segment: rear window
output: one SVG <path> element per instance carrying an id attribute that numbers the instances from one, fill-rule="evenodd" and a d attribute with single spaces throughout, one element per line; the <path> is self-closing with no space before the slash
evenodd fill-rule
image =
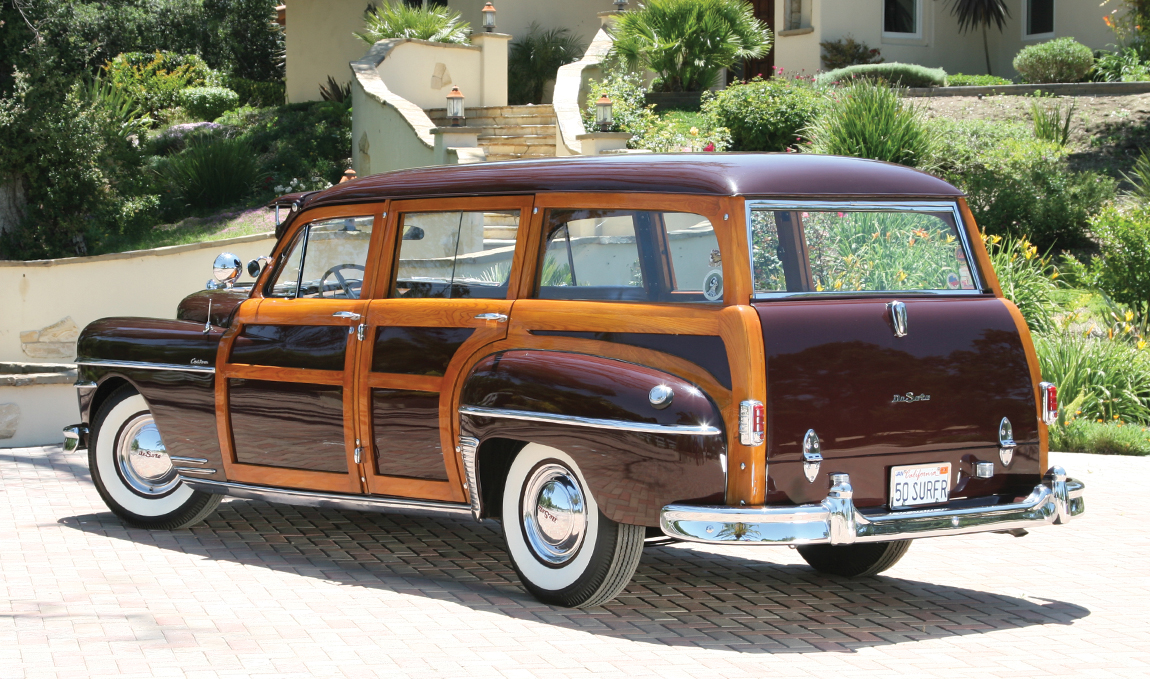
<path id="1" fill-rule="evenodd" d="M 788 293 L 836 293 L 902 291 L 941 293 L 977 290 L 978 283 L 969 264 L 969 252 L 952 210 L 943 207 L 918 209 L 860 209 L 855 206 L 839 209 L 787 207 L 783 210 L 773 207 L 753 208 L 749 217 L 755 294 Z"/>

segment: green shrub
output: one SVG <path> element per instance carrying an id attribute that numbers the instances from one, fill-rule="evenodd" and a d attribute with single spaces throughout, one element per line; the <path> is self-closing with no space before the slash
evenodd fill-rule
<path id="1" fill-rule="evenodd" d="M 818 153 L 868 158 L 922 168 L 931 168 L 937 155 L 937 131 L 929 125 L 921 111 L 899 96 L 896 90 L 867 80 L 863 80 L 835 90 L 825 112 L 806 132 L 811 140 L 810 150 Z"/>
<path id="2" fill-rule="evenodd" d="M 825 97 L 803 80 L 767 79 L 756 78 L 748 82 L 733 84 L 703 103 L 703 113 L 714 117 L 718 124 L 729 129 L 731 134 L 731 149 L 737 151 L 782 151 L 805 143 L 804 130 L 811 125 L 824 107 Z"/>
<path id="3" fill-rule="evenodd" d="M 210 39 L 204 54 L 210 64 L 233 77 L 257 82 L 282 84 L 284 76 L 285 54 L 285 30 L 275 21 L 277 0 L 203 0 Z M 283 104 L 282 98 L 277 101 L 266 101 L 264 105 Z M 232 85 L 227 85 L 232 89 L 238 89 Z"/>
<path id="4" fill-rule="evenodd" d="M 1025 126 L 987 121 L 936 121 L 932 124 L 939 132 L 945 153 L 939 162 L 939 172 L 949 181 L 965 191 L 972 210 L 981 228 L 990 234 L 1018 238 L 1027 237 L 1042 251 L 1081 247 L 1085 243 L 1085 231 L 1091 218 L 1115 195 L 1116 182 L 1099 173 L 1071 171 L 1066 160 L 1067 150 L 1055 144 L 1035 139 Z"/>
<path id="5" fill-rule="evenodd" d="M 1150 81 L 1150 65 L 1144 57 L 1140 49 L 1132 46 L 1127 46 L 1112 52 L 1101 50 L 1094 52 L 1095 59 L 1093 68 L 1088 75 L 1089 80 L 1097 82 L 1135 82 Z"/>
<path id="6" fill-rule="evenodd" d="M 857 41 L 849 35 L 839 40 L 821 42 L 822 54 L 822 62 L 825 69 L 833 70 L 855 65 L 880 63 L 884 61 L 878 49 L 870 48 L 867 44 Z"/>
<path id="7" fill-rule="evenodd" d="M 237 107 L 239 103 L 239 97 L 237 93 L 229 89 L 221 87 L 194 87 L 181 90 L 179 99 L 181 106 L 190 114 L 199 120 L 210 121 L 214 120 L 227 111 Z"/>
<path id="8" fill-rule="evenodd" d="M 951 74 L 947 76 L 947 86 L 955 87 L 962 86 L 980 86 L 984 87 L 989 86 L 1008 85 L 1013 84 L 1011 80 L 993 75 L 979 75 Z"/>
<path id="9" fill-rule="evenodd" d="M 544 31 L 534 22 L 530 25 L 527 35 L 511 43 L 508 58 L 508 100 L 511 105 L 543 104 L 545 82 L 556 79 L 558 68 L 581 59 L 585 49 L 582 39 L 565 28 L 556 28 Z"/>
<path id="10" fill-rule="evenodd" d="M 1123 178 L 1133 187 L 1129 194 L 1141 203 L 1150 203 L 1150 157 L 1144 149 L 1134 164 L 1130 173 L 1122 173 Z"/>
<path id="11" fill-rule="evenodd" d="M 657 76 L 652 88 L 656 91 L 703 91 L 714 84 L 722 70 L 738 62 L 763 56 L 770 48 L 772 36 L 767 26 L 755 17 L 754 8 L 745 0 L 649 0 L 636 9 L 622 14 L 610 30 L 614 39 L 611 56 L 622 60 L 631 71 L 652 70 Z"/>
<path id="12" fill-rule="evenodd" d="M 260 196 L 269 198 L 275 185 L 288 184 L 294 178 L 310 181 L 315 177 L 323 181 L 311 184 L 335 184 L 351 164 L 351 111 L 348 104 L 322 101 L 301 103 L 260 109 L 244 108 L 229 112 L 219 119 L 220 123 L 233 128 L 235 136 L 248 144 L 259 157 L 261 168 L 268 173 L 260 187 Z"/>
<path id="13" fill-rule="evenodd" d="M 1150 454 L 1150 428 L 1137 424 L 1129 424 L 1117 421 L 1099 422 L 1078 417 L 1069 421 L 1063 426 L 1050 427 L 1050 450 L 1098 454 L 1145 456 Z"/>
<path id="14" fill-rule="evenodd" d="M 1058 308 L 1054 298 L 1059 274 L 1052 264 L 1050 256 L 1040 256 L 1037 248 L 1026 239 L 1006 238 L 999 236 L 984 237 L 989 256 L 1004 295 L 1018 307 L 1031 330 L 1040 333 L 1046 333 L 1056 329 L 1055 316 Z"/>
<path id="15" fill-rule="evenodd" d="M 0 175 L 17 176 L 25 187 L 27 202 L 20 224 L 0 236 L 0 259 L 30 259 L 103 253 L 108 242 L 148 226 L 156 216 L 159 202 L 142 167 L 144 154 L 132 129 L 134 114 L 93 95 L 91 87 L 80 83 L 70 86 L 58 75 L 48 75 L 33 86 L 26 75 L 18 74 L 11 97 L 0 98 Z"/>
<path id="16" fill-rule="evenodd" d="M 730 145 L 730 131 L 719 124 L 713 116 L 697 112 L 681 111 L 671 111 L 659 116 L 655 116 L 648 127 L 643 130 L 633 142 L 633 148 L 644 149 L 654 152 L 711 151 L 725 151 Z"/>
<path id="17" fill-rule="evenodd" d="M 355 35 L 371 46 L 380 40 L 400 38 L 416 39 L 449 44 L 466 44 L 470 42 L 471 27 L 469 23 L 461 19 L 460 13 L 445 6 L 430 4 L 425 7 L 410 7 L 400 0 L 396 2 L 385 1 L 380 6 L 370 5 L 365 15 L 365 31 Z"/>
<path id="18" fill-rule="evenodd" d="M 584 125 L 587 130 L 595 129 L 595 102 L 602 96 L 607 96 L 612 102 L 613 125 L 609 131 L 632 133 L 635 140 L 654 124 L 657 117 L 653 111 L 653 107 L 646 106 L 644 96 L 646 91 L 642 75 L 616 70 L 608 72 L 602 80 L 589 82 L 588 89 L 587 103 L 582 113 Z"/>
<path id="19" fill-rule="evenodd" d="M 1079 417 L 1091 420 L 1135 422 L 1150 422 L 1150 357 L 1145 350 L 1125 341 L 1090 337 L 1075 333 L 1035 336 L 1035 346 L 1044 379 L 1057 385 L 1061 402 L 1065 404 L 1064 418 Z"/>
<path id="20" fill-rule="evenodd" d="M 1150 319 L 1150 206 L 1143 205 L 1127 208 L 1109 205 L 1091 220 L 1090 227 L 1100 253 L 1093 256 L 1087 266 L 1078 266 L 1076 272 L 1081 282 L 1098 288 L 1113 300 L 1134 310 L 1142 323 Z"/>
<path id="21" fill-rule="evenodd" d="M 259 161 L 249 144 L 241 140 L 222 138 L 201 138 L 191 141 L 183 151 L 168 158 L 160 171 L 177 196 L 191 206 L 197 208 L 211 208 L 234 204 L 250 195 L 260 177 Z"/>
<path id="22" fill-rule="evenodd" d="M 1094 64 L 1093 51 L 1068 36 L 1023 48 L 1014 59 L 1013 66 L 1020 74 L 1024 82 L 1036 84 L 1081 82 L 1091 70 Z"/>
<path id="23" fill-rule="evenodd" d="M 229 76 L 224 79 L 225 86 L 237 93 L 241 105 L 257 107 L 279 106 L 285 103 L 285 84 L 282 80 L 267 82 L 255 81 L 233 76 Z"/>
<path id="24" fill-rule="evenodd" d="M 943 69 L 933 69 L 914 64 L 896 63 L 866 64 L 846 67 L 819 74 L 816 78 L 816 82 L 821 85 L 840 83 L 848 83 L 854 80 L 879 80 L 904 87 L 941 87 L 947 85 L 947 75 Z"/>
<path id="25" fill-rule="evenodd" d="M 135 52 L 120 54 L 106 64 L 103 68 L 105 79 L 138 101 L 149 114 L 154 116 L 161 110 L 176 107 L 180 102 L 180 92 L 186 88 L 213 84 L 218 81 L 218 75 L 198 56 L 159 52 L 148 54 Z"/>

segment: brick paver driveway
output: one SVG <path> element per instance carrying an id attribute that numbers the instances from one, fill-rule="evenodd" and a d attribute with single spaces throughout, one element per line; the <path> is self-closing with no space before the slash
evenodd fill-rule
<path id="1" fill-rule="evenodd" d="M 59 448 L 0 449 L 0 676 L 214 676 L 565 677 L 593 675 L 643 677 L 920 677 L 1145 676 L 1150 674 L 1150 543 L 1144 517 L 1150 459 L 1065 455 L 1051 457 L 1088 483 L 1087 514 L 1066 527 L 1036 531 L 1023 539 L 991 534 L 920 542 L 884 577 L 851 581 L 816 575 L 786 548 L 706 548 L 680 545 L 648 548 L 634 580 L 621 597 L 602 608 L 576 612 L 538 604 L 520 588 L 504 554 L 497 526 L 439 517 L 360 514 L 229 500 L 206 524 L 179 532 L 129 530 L 106 510 L 90 482 L 84 454 L 63 454 Z"/>

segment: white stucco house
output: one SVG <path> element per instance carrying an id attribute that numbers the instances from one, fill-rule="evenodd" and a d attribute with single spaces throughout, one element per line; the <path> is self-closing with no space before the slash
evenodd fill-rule
<path id="1" fill-rule="evenodd" d="M 884 59 L 944 68 L 949 73 L 977 74 L 986 72 L 982 32 L 960 33 L 955 19 L 950 15 L 950 0 L 751 0 L 759 16 L 777 32 L 775 48 L 767 60 L 748 65 L 752 74 L 778 66 L 789 72 L 814 72 L 822 68 L 820 43 L 850 36 L 880 50 Z M 363 29 L 363 15 L 372 0 L 288 0 L 286 5 L 287 101 L 296 102 L 319 99 L 319 86 L 330 76 L 343 83 L 353 78 L 348 64 L 363 57 L 369 47 L 352 34 Z M 1097 50 L 1114 42 L 1114 36 L 1102 19 L 1109 8 L 1100 8 L 1098 0 L 1007 0 L 1012 17 L 1002 32 L 991 28 L 988 39 L 994 74 L 1013 77 L 1012 59 L 1023 46 L 1068 35 Z M 495 0 L 498 32 L 515 37 L 525 35 L 533 21 L 543 28 L 566 27 L 589 43 L 600 27 L 599 13 L 616 8 L 612 0 Z M 478 31 L 481 24 L 480 11 L 486 0 L 446 0 L 445 4 L 461 13 Z M 434 0 L 403 0 L 414 5 Z M 629 7 L 635 7 L 639 0 L 630 0 Z"/>

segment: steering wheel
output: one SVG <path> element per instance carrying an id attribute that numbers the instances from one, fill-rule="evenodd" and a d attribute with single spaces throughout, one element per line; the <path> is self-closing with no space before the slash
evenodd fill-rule
<path id="1" fill-rule="evenodd" d="M 334 276 L 339 285 L 346 294 L 349 299 L 358 299 L 358 294 L 354 292 L 341 273 L 342 270 L 352 270 L 365 271 L 365 267 L 354 264 L 346 263 L 331 267 L 324 273 L 320 280 L 320 295 L 325 288 L 325 283 L 329 276 Z"/>

